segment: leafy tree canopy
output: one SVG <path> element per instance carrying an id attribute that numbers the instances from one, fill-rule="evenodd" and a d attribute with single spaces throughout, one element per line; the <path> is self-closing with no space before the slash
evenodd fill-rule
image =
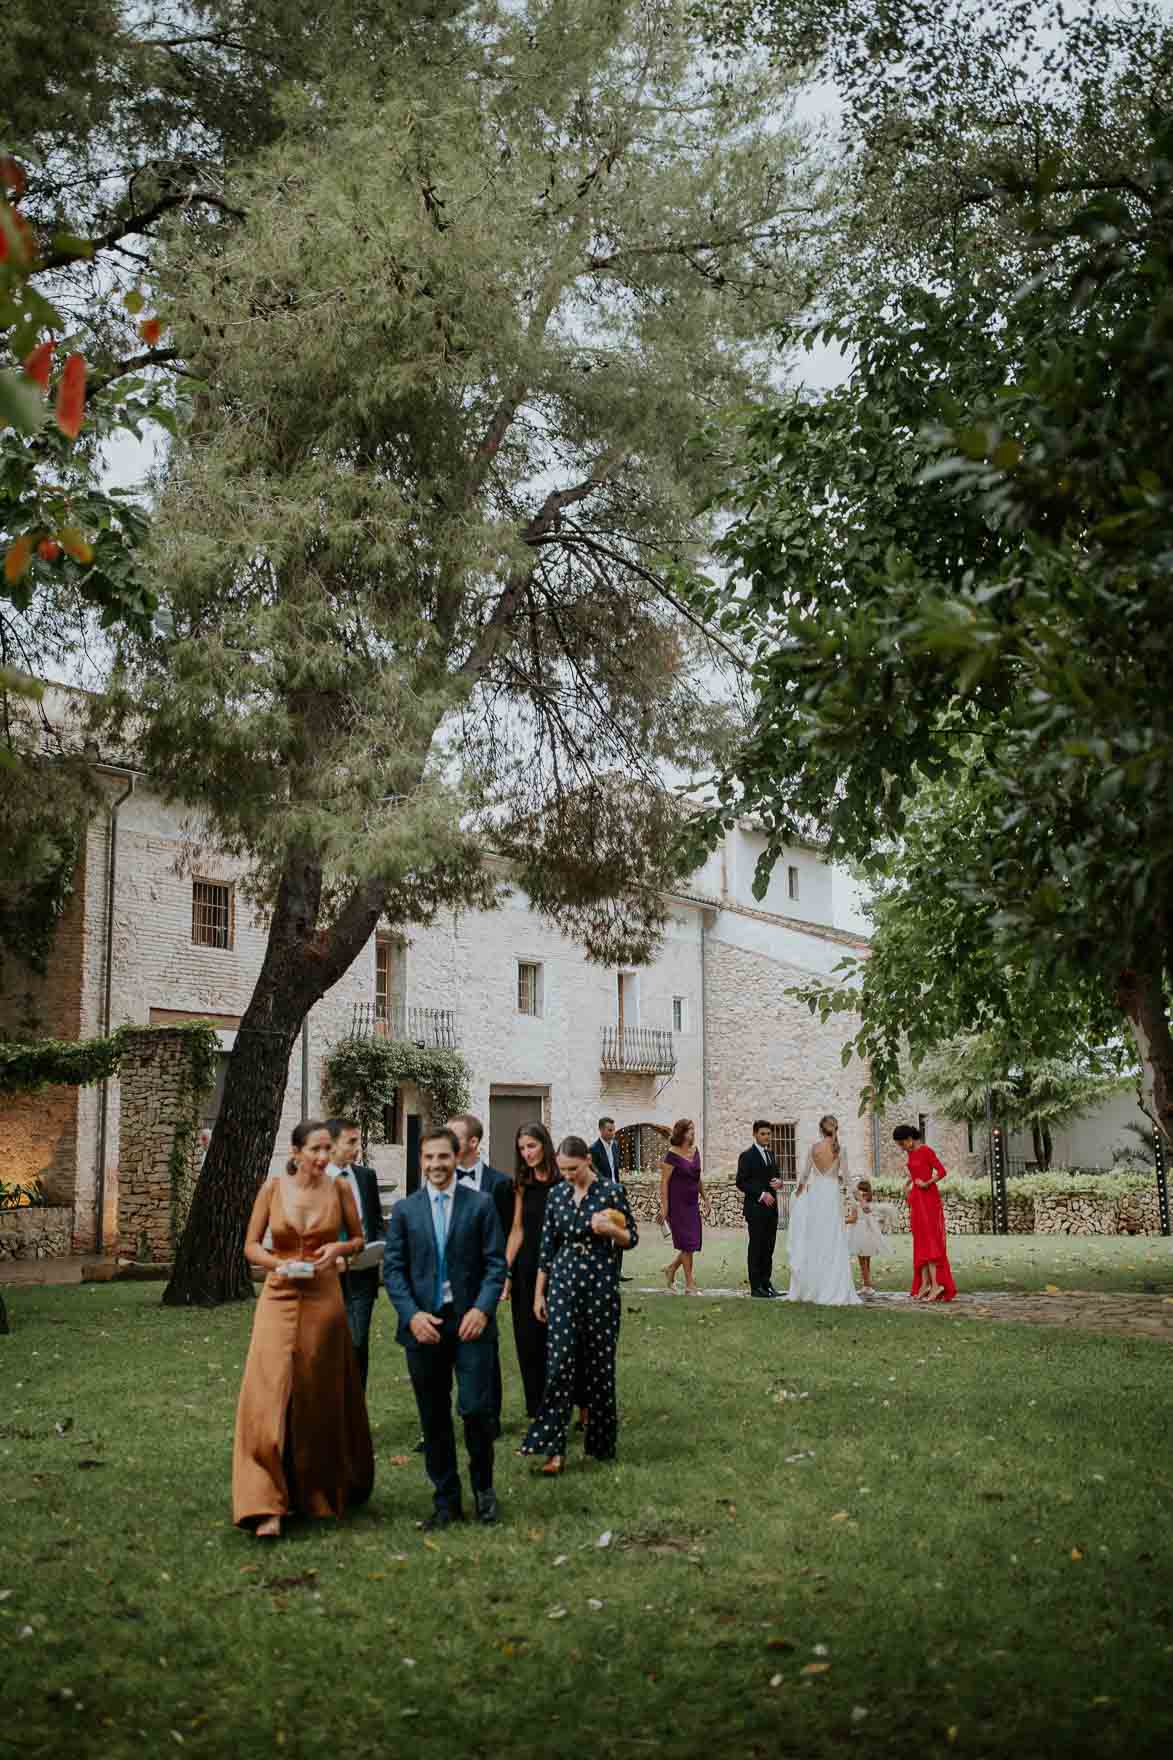
<path id="1" fill-rule="evenodd" d="M 824 825 L 833 851 L 870 859 L 900 837 L 919 792 L 974 781 L 985 834 L 969 840 L 966 863 L 922 874 L 923 898 L 984 899 L 996 958 L 1041 974 L 1085 975 L 1129 1017 L 1155 1114 L 1173 1121 L 1173 1053 L 1165 975 L 1173 966 L 1173 828 L 1168 699 L 1172 449 L 1165 385 L 1173 362 L 1173 134 L 1166 106 L 1173 34 L 1151 8 L 1059 35 L 1033 96 L 1006 55 L 965 58 L 973 7 L 955 6 L 915 49 L 951 71 L 906 85 L 895 50 L 864 78 L 862 176 L 886 163 L 940 170 L 940 200 L 922 180 L 922 218 L 904 275 L 894 251 L 861 260 L 859 285 L 835 332 L 855 353 L 848 385 L 818 401 L 790 400 L 747 418 L 733 472 L 727 559 L 735 578 L 726 596 L 744 637 L 757 643 L 755 731 L 725 785 L 728 805 L 758 807 L 775 833 L 766 867 L 797 826 Z M 1023 8 L 992 14 L 1004 51 Z M 960 185 L 947 167 L 960 155 L 969 169 Z M 957 1028 L 982 1026 L 974 1011 Z"/>

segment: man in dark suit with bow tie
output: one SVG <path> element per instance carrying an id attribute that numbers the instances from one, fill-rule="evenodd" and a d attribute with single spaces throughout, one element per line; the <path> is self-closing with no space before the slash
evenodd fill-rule
<path id="1" fill-rule="evenodd" d="M 777 1194 L 782 1185 L 776 1159 L 769 1145 L 772 1124 L 765 1120 L 755 1120 L 753 1126 L 754 1144 L 740 1154 L 735 1183 L 743 1194 L 743 1210 L 749 1235 L 747 1254 L 747 1265 L 751 1296 L 762 1299 L 777 1299 L 781 1294 L 772 1285 L 772 1265 L 778 1225 Z"/>
<path id="2" fill-rule="evenodd" d="M 613 1118 L 604 1116 L 598 1120 L 598 1136 L 590 1148 L 591 1159 L 600 1178 L 608 1183 L 623 1185 L 619 1159 L 619 1148 L 616 1138 L 616 1126 Z M 632 1281 L 622 1273 L 623 1254 L 621 1250 L 615 1249 L 621 1281 Z"/>
<path id="3" fill-rule="evenodd" d="M 361 1133 L 357 1119 L 333 1118 L 326 1122 L 331 1138 L 331 1161 L 326 1172 L 333 1178 L 346 1182 L 354 1195 L 367 1246 L 383 1241 L 385 1226 L 376 1172 L 357 1163 L 361 1150 Z M 369 1340 L 373 1313 L 381 1281 L 379 1266 L 375 1264 L 359 1269 L 349 1269 L 343 1273 L 341 1286 L 350 1330 L 364 1391 L 367 1385 L 369 1366 Z"/>
<path id="4" fill-rule="evenodd" d="M 404 1347 L 424 1437 L 425 1468 L 433 1488 L 434 1506 L 424 1528 L 442 1528 L 463 1517 L 462 1498 L 451 1403 L 454 1374 L 478 1521 L 493 1524 L 500 1516 L 493 1486 L 494 1428 L 492 1365 L 496 1348 L 496 1310 L 506 1279 L 505 1251 L 498 1214 L 489 1196 L 456 1179 L 457 1137 L 445 1128 L 426 1131 L 420 1139 L 421 1187 L 394 1207 L 388 1225 L 383 1279 L 399 1319 L 398 1340 Z"/>
<path id="5" fill-rule="evenodd" d="M 476 1191 L 487 1194 L 492 1200 L 501 1224 L 506 1245 L 512 1228 L 514 1208 L 514 1188 L 512 1179 L 486 1162 L 481 1153 L 484 1135 L 484 1124 L 476 1115 L 465 1113 L 449 1118 L 446 1128 L 456 1136 L 458 1143 L 456 1170 L 458 1181 Z M 494 1357 L 494 1404 L 497 1438 L 502 1434 L 503 1385 L 498 1347 Z M 506 1297 L 509 1287 L 507 1278 Z"/>

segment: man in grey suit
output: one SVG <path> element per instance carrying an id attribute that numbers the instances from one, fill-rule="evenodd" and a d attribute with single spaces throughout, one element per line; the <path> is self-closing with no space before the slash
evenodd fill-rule
<path id="1" fill-rule="evenodd" d="M 493 1404 L 493 1364 L 496 1351 L 496 1310 L 506 1278 L 504 1240 L 492 1198 L 456 1181 L 458 1139 L 445 1128 L 426 1131 L 420 1141 L 422 1186 L 391 1210 L 384 1257 L 384 1282 L 399 1319 L 398 1340 L 404 1347 L 424 1437 L 425 1467 L 434 1492 L 433 1515 L 423 1524 L 426 1529 L 444 1528 L 464 1515 L 451 1402 L 454 1374 L 478 1521 L 488 1525 L 500 1519 L 493 1481 L 495 1419 Z"/>

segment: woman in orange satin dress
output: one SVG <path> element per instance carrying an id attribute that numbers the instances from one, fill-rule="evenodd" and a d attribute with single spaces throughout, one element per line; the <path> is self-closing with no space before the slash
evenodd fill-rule
<path id="1" fill-rule="evenodd" d="M 907 1198 L 913 1244 L 914 1276 L 911 1294 L 915 1300 L 955 1300 L 957 1292 L 947 1253 L 944 1211 L 938 1183 L 947 1177 L 947 1171 L 933 1150 L 921 1141 L 918 1131 L 909 1124 L 894 1129 L 893 1137 L 907 1158 Z"/>
<path id="2" fill-rule="evenodd" d="M 246 1236 L 245 1258 L 268 1271 L 257 1306 L 237 1411 L 233 1460 L 233 1510 L 235 1523 L 263 1537 L 279 1537 L 282 1519 L 294 1512 L 316 1518 L 336 1518 L 371 1495 L 374 1475 L 373 1448 L 364 1396 L 337 1273 L 347 1258 L 363 1250 L 363 1230 L 348 1184 L 328 1178 L 331 1143 L 328 1128 L 316 1120 L 297 1125 L 285 1172 L 266 1181 L 255 1201 Z M 309 1276 L 286 1275 L 298 1261 L 313 1268 Z M 269 1230 L 272 1248 L 263 1244 Z"/>

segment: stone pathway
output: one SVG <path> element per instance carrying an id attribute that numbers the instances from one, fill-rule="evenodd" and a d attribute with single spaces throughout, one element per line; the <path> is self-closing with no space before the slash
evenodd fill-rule
<path id="1" fill-rule="evenodd" d="M 882 1311 L 931 1316 L 954 1322 L 965 1319 L 995 1320 L 1064 1327 L 1117 1335 L 1149 1337 L 1173 1344 L 1173 1296 L 1113 1294 L 1066 1291 L 1021 1293 L 1004 1291 L 960 1293 L 954 1303 L 919 1304 L 902 1292 L 877 1291 L 869 1306 Z M 749 1299 L 746 1289 L 702 1288 L 697 1299 Z M 640 1287 L 638 1296 L 669 1297 L 670 1293 L 663 1285 Z"/>

